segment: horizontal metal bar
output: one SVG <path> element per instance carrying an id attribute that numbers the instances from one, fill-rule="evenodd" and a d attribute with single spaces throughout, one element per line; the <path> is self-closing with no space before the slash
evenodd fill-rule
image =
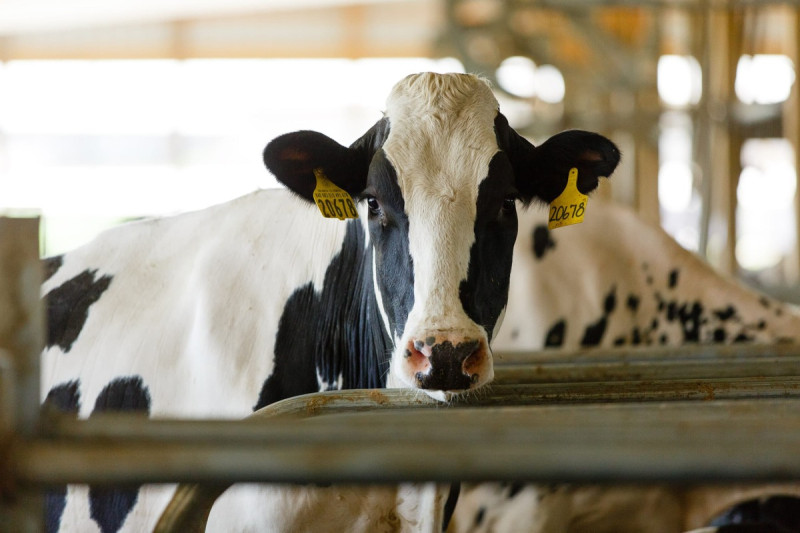
<path id="1" fill-rule="evenodd" d="M 591 348 L 567 351 L 549 349 L 537 351 L 499 351 L 494 353 L 495 365 L 515 364 L 561 364 L 574 365 L 612 363 L 638 363 L 657 364 L 665 362 L 678 363 L 685 361 L 732 361 L 800 357 L 800 344 L 776 344 L 686 345 L 678 347 L 659 347 Z"/>
<path id="2" fill-rule="evenodd" d="M 800 438 L 800 402 L 789 400 L 763 400 L 755 402 L 676 402 L 660 404 L 629 404 L 488 408 L 381 410 L 351 414 L 335 414 L 298 420 L 285 417 L 220 423 L 98 419 L 76 422 L 64 438 L 36 440 L 17 451 L 16 469 L 20 480 L 38 484 L 64 483 L 221 482 L 248 481 L 297 482 L 382 482 L 470 480 L 524 480 L 572 482 L 631 481 L 800 480 L 800 462 L 795 451 Z"/>
<path id="3" fill-rule="evenodd" d="M 800 463 L 791 453 L 800 438 L 800 356 L 794 347 L 758 347 L 593 351 L 571 353 L 497 354 L 496 384 L 444 404 L 413 390 L 349 390 L 301 396 L 273 404 L 244 421 L 150 420 L 141 416 L 106 415 L 79 421 L 63 416 L 51 419 L 45 437 L 18 449 L 17 470 L 20 480 L 38 484 L 62 483 L 223 482 L 248 481 L 299 482 L 372 482 L 472 480 L 601 481 L 783 480 L 800 478 Z M 754 401 L 719 401 L 725 399 L 760 398 Z"/>

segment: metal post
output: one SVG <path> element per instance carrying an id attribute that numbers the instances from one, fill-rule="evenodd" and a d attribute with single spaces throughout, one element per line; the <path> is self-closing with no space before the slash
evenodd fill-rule
<path id="1" fill-rule="evenodd" d="M 0 415 L 2 419 L 0 438 L 0 504 L 0 523 L 11 526 L 10 530 L 22 532 L 42 531 L 43 501 L 39 491 L 23 484 L 18 485 L 14 475 L 15 462 L 12 458 L 20 442 L 31 442 L 38 432 L 39 410 L 39 363 L 43 342 L 44 319 L 39 296 L 41 277 L 38 242 L 39 219 L 15 219 L 0 217 L 0 388 Z"/>
<path id="2" fill-rule="evenodd" d="M 39 294 L 41 281 L 38 238 L 39 219 L 16 219 L 0 217 L 0 347 L 10 354 L 14 370 L 17 393 L 15 416 L 15 426 L 19 435 L 26 438 L 34 436 L 37 430 L 40 397 L 39 388 L 39 361 L 42 348 L 44 319 L 40 304 Z"/>

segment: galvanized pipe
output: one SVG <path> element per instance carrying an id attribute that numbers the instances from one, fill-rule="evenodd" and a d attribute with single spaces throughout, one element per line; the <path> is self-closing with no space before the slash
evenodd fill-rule
<path id="1" fill-rule="evenodd" d="M 17 451 L 17 478 L 37 484 L 64 483 L 223 482 L 246 481 L 296 482 L 382 482 L 470 480 L 526 480 L 571 482 L 777 480 L 800 479 L 800 465 L 795 448 L 800 440 L 800 403 L 794 400 L 762 400 L 755 402 L 734 401 L 484 408 L 384 410 L 297 420 L 286 417 L 270 420 L 212 423 L 105 419 L 79 421 L 60 439 L 38 439 Z"/>
<path id="2" fill-rule="evenodd" d="M 25 219 L 0 217 L 0 347 L 8 353 L 13 367 L 16 397 L 15 402 L 15 424 L 18 435 L 28 438 L 34 435 L 38 427 L 39 401 L 39 360 L 43 345 L 44 317 L 40 302 L 41 269 L 39 259 L 38 234 L 39 220 L 35 218 Z"/>

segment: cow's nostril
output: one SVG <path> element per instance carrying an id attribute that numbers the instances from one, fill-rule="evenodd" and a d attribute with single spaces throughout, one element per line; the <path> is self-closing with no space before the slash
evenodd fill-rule
<path id="1" fill-rule="evenodd" d="M 424 347 L 425 353 L 423 358 L 427 368 L 416 368 L 412 370 L 416 384 L 421 388 L 431 390 L 467 390 L 480 381 L 481 369 L 484 363 L 485 351 L 480 340 L 470 339 L 455 343 L 448 339 L 437 343 L 431 335 L 425 338 Z M 419 341 L 414 339 L 413 344 L 415 348 Z"/>
<path id="2" fill-rule="evenodd" d="M 476 347 L 474 351 L 467 356 L 464 360 L 462 366 L 465 373 L 471 374 L 470 369 L 475 366 L 481 363 L 482 356 L 482 352 L 479 347 Z"/>

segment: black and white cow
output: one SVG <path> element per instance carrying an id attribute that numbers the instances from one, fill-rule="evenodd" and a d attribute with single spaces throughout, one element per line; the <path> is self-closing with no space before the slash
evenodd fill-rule
<path id="1" fill-rule="evenodd" d="M 516 202 L 551 201 L 564 189 L 570 167 L 579 168 L 579 189 L 585 193 L 597 187 L 599 177 L 610 175 L 620 159 L 616 146 L 598 134 L 568 130 L 535 147 L 510 128 L 486 82 L 471 75 L 427 73 L 406 77 L 390 92 L 384 117 L 348 148 L 319 133 L 305 130 L 278 137 L 264 149 L 265 165 L 292 191 L 259 191 L 219 206 L 174 217 L 136 222 L 111 230 L 73 252 L 46 260 L 48 277 L 42 286 L 50 328 L 42 363 L 44 403 L 86 417 L 108 410 L 139 410 L 155 417 L 242 417 L 267 404 L 294 395 L 330 389 L 396 386 L 417 388 L 439 398 L 480 387 L 494 377 L 489 344 L 501 322 L 508 291 L 513 246 L 517 231 Z M 440 529 L 441 499 L 435 496 L 422 505 L 407 496 L 415 487 L 402 486 L 377 497 L 393 506 L 388 511 L 340 492 L 329 515 L 311 517 L 298 511 L 308 502 L 273 488 L 222 498 L 211 517 L 211 527 L 227 531 L 253 528 L 284 531 L 318 527 L 324 530 Z M 117 490 L 70 486 L 48 496 L 47 530 L 80 531 L 145 531 L 151 529 L 169 498 L 171 487 Z M 345 222 L 323 218 L 311 198 L 319 172 L 355 198 L 361 218 Z M 351 504 L 366 510 L 357 523 L 337 523 L 336 510 Z M 247 521 L 258 514 L 256 526 Z"/>
<path id="2" fill-rule="evenodd" d="M 633 211 L 618 205 L 592 201 L 586 208 L 586 223 L 549 231 L 543 214 L 530 209 L 519 217 L 520 234 L 515 246 L 510 292 L 504 325 L 492 344 L 496 351 L 555 349 L 575 350 L 594 347 L 680 345 L 720 343 L 797 343 L 800 339 L 800 313 L 793 307 L 755 293 L 722 276 L 680 246 L 659 227 L 643 222 Z M 730 487 L 695 487 L 679 490 L 664 486 L 626 487 L 560 485 L 484 484 L 462 488 L 451 529 L 455 533 L 470 532 L 591 533 L 675 533 L 707 525 L 748 524 L 753 528 L 738 531 L 800 531 L 800 486 L 794 484 Z"/>

